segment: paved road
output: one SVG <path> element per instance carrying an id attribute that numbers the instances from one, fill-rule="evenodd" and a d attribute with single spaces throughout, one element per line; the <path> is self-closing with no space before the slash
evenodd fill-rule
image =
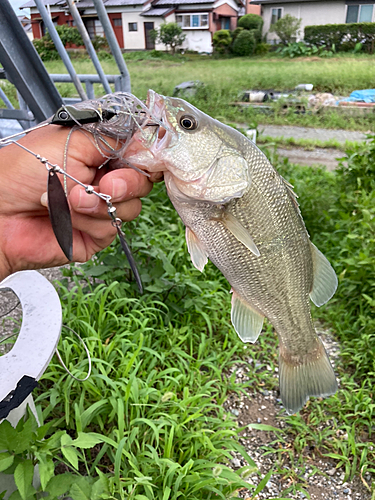
<path id="1" fill-rule="evenodd" d="M 310 139 L 324 141 L 334 139 L 345 144 L 345 141 L 358 141 L 365 140 L 366 136 L 365 133 L 353 131 L 324 129 L 303 127 L 291 126 L 263 125 L 258 125 L 258 131 L 260 135 L 275 137 L 279 137 L 301 139 Z"/>

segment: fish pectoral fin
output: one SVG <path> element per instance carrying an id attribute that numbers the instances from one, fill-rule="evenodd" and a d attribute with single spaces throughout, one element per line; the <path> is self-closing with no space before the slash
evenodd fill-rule
<path id="1" fill-rule="evenodd" d="M 249 250 L 257 257 L 261 254 L 258 249 L 251 236 L 247 230 L 236 218 L 236 217 L 229 213 L 225 212 L 223 216 L 220 220 L 224 225 L 235 237 L 239 241 Z"/>
<path id="2" fill-rule="evenodd" d="M 335 375 L 324 347 L 319 338 L 317 336 L 316 343 L 316 349 L 312 352 L 304 356 L 296 355 L 291 355 L 286 348 L 280 348 L 279 365 L 279 373 L 280 393 L 282 402 L 285 409 L 288 414 L 294 414 L 300 410 L 311 396 L 316 397 L 326 397 L 335 393 L 338 387 Z"/>
<path id="3" fill-rule="evenodd" d="M 264 317 L 250 305 L 241 298 L 238 295 L 235 291 L 233 291 L 231 315 L 231 321 L 240 339 L 244 342 L 250 342 L 254 343 L 257 339 L 262 329 Z"/>
<path id="4" fill-rule="evenodd" d="M 198 239 L 195 234 L 190 228 L 186 227 L 186 240 L 189 253 L 193 264 L 199 271 L 203 272 L 203 270 L 208 261 L 208 256 L 202 245 Z"/>
<path id="5" fill-rule="evenodd" d="M 314 276 L 313 285 L 310 295 L 312 302 L 319 307 L 327 302 L 334 294 L 337 288 L 338 282 L 336 274 L 331 265 L 324 255 L 319 251 L 315 245 L 311 243 Z"/>

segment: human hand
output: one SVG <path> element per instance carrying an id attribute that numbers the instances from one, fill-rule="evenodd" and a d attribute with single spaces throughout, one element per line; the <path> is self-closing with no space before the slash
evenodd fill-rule
<path id="1" fill-rule="evenodd" d="M 0 149 L 0 279 L 19 270 L 59 266 L 68 262 L 59 246 L 52 229 L 46 205 L 47 173 L 45 166 L 30 154 L 15 145 L 11 145 Z M 96 190 L 110 195 L 117 210 L 117 216 L 125 222 L 133 219 L 139 215 L 141 208 L 140 198 L 148 194 L 156 177 L 149 179 L 145 176 L 131 169 L 119 169 L 106 173 L 105 169 L 97 170 L 104 160 L 93 144 L 83 133 L 77 131 L 72 134 L 69 144 L 67 160 L 67 172 L 85 184 L 96 186 Z M 106 203 L 96 196 L 87 194 L 83 188 L 68 179 L 67 183 L 69 204 L 71 209 L 73 232 L 73 261 L 82 262 L 89 260 L 95 253 L 109 245 L 116 236 L 116 230 L 112 225 L 108 216 Z M 53 125 L 26 134 L 19 142 L 32 151 L 46 158 L 53 164 L 63 165 L 63 153 L 69 129 Z"/>

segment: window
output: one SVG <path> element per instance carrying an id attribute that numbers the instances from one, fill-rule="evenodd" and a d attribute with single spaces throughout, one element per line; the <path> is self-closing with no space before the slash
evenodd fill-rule
<path id="1" fill-rule="evenodd" d="M 346 23 L 368 22 L 372 22 L 373 12 L 373 4 L 367 4 L 365 5 L 348 5 L 347 8 Z"/>
<path id="2" fill-rule="evenodd" d="M 84 23 L 89 35 L 90 39 L 94 39 L 96 35 L 97 36 L 104 36 L 104 30 L 99 20 L 98 19 L 94 19 L 90 18 L 92 19 L 86 19 Z"/>
<path id="3" fill-rule="evenodd" d="M 122 27 L 122 19 L 120 18 L 113 18 L 113 26 L 116 27 Z"/>
<path id="4" fill-rule="evenodd" d="M 282 8 L 273 8 L 271 12 L 271 25 L 275 24 L 282 16 Z"/>
<path id="5" fill-rule="evenodd" d="M 138 31 L 137 24 L 136 22 L 132 23 L 128 23 L 128 28 L 129 32 L 134 32 Z"/>
<path id="6" fill-rule="evenodd" d="M 193 29 L 202 28 L 208 28 L 208 14 L 185 14 L 183 15 L 176 15 L 176 23 L 184 29 L 195 28 Z"/>

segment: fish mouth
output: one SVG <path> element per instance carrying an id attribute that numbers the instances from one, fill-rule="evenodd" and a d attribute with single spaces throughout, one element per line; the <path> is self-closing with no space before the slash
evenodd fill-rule
<path id="1" fill-rule="evenodd" d="M 166 97 L 157 93 L 149 88 L 145 103 L 149 111 L 149 119 L 145 122 L 143 126 L 148 128 L 155 127 L 152 144 L 148 147 L 156 152 L 167 146 L 170 141 L 170 134 L 176 135 L 175 134 L 174 130 L 169 126 L 166 114 Z"/>

